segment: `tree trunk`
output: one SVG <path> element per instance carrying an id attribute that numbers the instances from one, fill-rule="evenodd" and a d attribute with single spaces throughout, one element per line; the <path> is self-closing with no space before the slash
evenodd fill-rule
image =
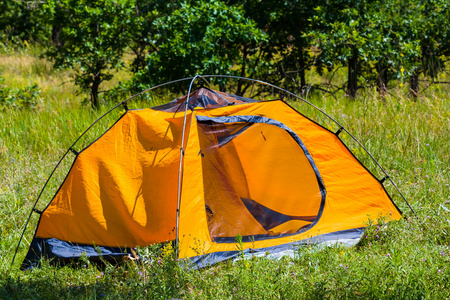
<path id="1" fill-rule="evenodd" d="M 414 99 L 418 97 L 420 85 L 419 87 L 419 75 L 417 71 L 416 70 L 410 78 L 410 93 L 411 95 Z"/>
<path id="2" fill-rule="evenodd" d="M 96 75 L 95 74 L 91 89 L 91 96 L 92 104 L 93 108 L 98 109 L 100 108 L 99 95 L 98 91 L 100 83 L 101 83 L 101 68 Z"/>
<path id="3" fill-rule="evenodd" d="M 219 84 L 219 91 L 224 93 L 228 90 L 226 88 L 226 83 L 223 81 L 222 80 Z"/>
<path id="4" fill-rule="evenodd" d="M 58 46 L 63 46 L 63 45 L 59 38 L 62 31 L 62 27 L 59 27 L 55 25 L 53 25 L 52 28 L 52 38 L 53 46 L 57 47 Z"/>
<path id="5" fill-rule="evenodd" d="M 378 76 L 377 81 L 377 88 L 380 95 L 380 96 L 384 98 L 387 93 L 388 73 L 387 66 L 385 66 L 382 62 L 378 62 L 376 65 L 377 75 Z"/>
<path id="6" fill-rule="evenodd" d="M 244 45 L 243 52 L 242 66 L 241 67 L 240 77 L 246 77 L 246 70 L 247 52 L 247 45 Z M 236 95 L 241 96 L 243 96 L 244 92 L 242 88 L 243 81 L 240 78 L 238 81 L 238 85 L 236 93 Z"/>
<path id="7" fill-rule="evenodd" d="M 347 94 L 349 98 L 354 99 L 356 95 L 357 89 L 357 82 L 358 76 L 357 72 L 358 62 L 358 50 L 354 45 L 352 48 L 352 57 L 349 59 L 348 64 L 348 77 L 347 90 Z"/>
<path id="8" fill-rule="evenodd" d="M 302 94 L 306 93 L 306 78 L 305 71 L 306 67 L 305 64 L 304 51 L 303 49 L 300 49 L 300 55 L 299 59 L 300 69 L 300 81 Z"/>

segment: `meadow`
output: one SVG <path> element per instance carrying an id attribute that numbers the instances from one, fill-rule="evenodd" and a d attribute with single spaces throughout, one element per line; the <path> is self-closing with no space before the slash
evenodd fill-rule
<path id="1" fill-rule="evenodd" d="M 99 111 L 83 104 L 85 95 L 79 94 L 71 81 L 71 72 L 55 70 L 50 62 L 39 57 L 40 49 L 30 46 L 14 51 L 0 51 L 0 74 L 9 88 L 21 88 L 37 84 L 40 91 L 38 101 L 30 108 L 20 108 L 4 105 L 0 109 L 0 299 L 56 299 L 75 298 L 98 299 L 137 298 L 162 299 L 172 298 L 195 299 L 263 299 L 372 298 L 376 299 L 413 298 L 445 299 L 450 297 L 450 151 L 448 142 L 450 138 L 450 85 L 434 85 L 427 89 L 416 99 L 410 98 L 401 83 L 391 89 L 389 94 L 382 98 L 375 89 L 359 90 L 356 100 L 350 100 L 344 95 L 333 96 L 316 91 L 305 94 L 307 100 L 321 108 L 344 125 L 351 133 L 355 135 L 389 173 L 417 214 L 416 218 L 391 186 L 387 186 L 394 200 L 404 213 L 405 219 L 382 226 L 369 223 L 365 235 L 356 246 L 349 248 L 338 245 L 327 247 L 311 245 L 298 248 L 295 257 L 275 260 L 262 257 L 224 263 L 200 270 L 192 270 L 177 261 L 171 248 L 154 246 L 138 250 L 146 262 L 138 265 L 128 260 L 120 265 L 94 264 L 85 259 L 71 266 L 55 267 L 43 259 L 42 267 L 23 272 L 18 269 L 33 235 L 37 219 L 32 218 L 17 255 L 15 263 L 10 265 L 25 222 L 42 187 L 56 164 L 72 143 L 92 122 L 122 99 L 106 99 Z M 73 159 L 70 154 L 52 178 L 37 207 L 42 210 L 54 194 Z M 93 128 L 76 146 L 83 147 L 104 131 L 121 112 L 117 109 Z M 293 106 L 306 115 L 333 129 L 338 128 L 317 111 L 306 104 L 292 99 L 285 99 Z M 129 103 L 129 107 L 149 107 L 175 97 L 168 93 L 161 100 L 153 96 L 138 98 Z M 357 144 L 344 137 L 350 148 L 381 179 L 381 174 Z M 130 76 L 126 71 L 120 71 L 112 81 L 104 84 L 103 89 L 112 88 Z M 327 75 L 319 76 L 311 72 L 308 76 L 308 82 L 327 81 Z"/>

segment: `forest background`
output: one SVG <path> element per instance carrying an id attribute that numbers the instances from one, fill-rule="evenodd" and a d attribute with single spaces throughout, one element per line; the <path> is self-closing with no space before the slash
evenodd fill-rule
<path id="1" fill-rule="evenodd" d="M 0 258 L 0 298 L 172 298 L 338 298 L 449 298 L 450 225 L 449 150 L 450 85 L 448 66 L 450 54 L 450 3 L 445 0 L 371 1 L 343 0 L 293 1 L 99 1 L 75 0 L 23 1 L 0 0 Z M 257 258 L 195 271 L 186 269 L 177 263 L 170 249 L 155 247 L 141 249 L 141 256 L 148 259 L 149 264 L 95 265 L 85 260 L 70 267 L 57 268 L 43 261 L 43 267 L 29 272 L 18 271 L 18 263 L 10 265 L 26 219 L 42 186 L 60 157 L 80 134 L 103 113 L 117 103 L 156 84 L 196 75 L 217 74 L 249 77 L 273 83 L 301 96 L 322 108 L 343 123 L 369 149 L 392 176 L 418 215 L 418 220 L 391 186 L 387 187 L 407 218 L 382 226 L 369 224 L 364 239 L 355 247 L 300 247 L 295 258 L 276 260 Z M 211 79 L 211 85 L 230 93 L 265 99 L 277 97 L 273 92 L 243 80 Z M 161 94 L 147 93 L 130 103 L 130 107 L 149 107 L 187 92 L 186 85 L 175 85 Z M 315 110 L 293 99 L 285 99 L 298 110 L 332 129 L 338 130 Z M 80 142 L 86 145 L 105 130 L 120 113 L 113 112 Z M 69 160 L 55 175 L 42 201 L 50 200 L 71 164 Z M 350 148 L 378 177 L 383 178 L 358 145 L 347 139 Z M 23 260 L 33 232 L 29 229 L 19 250 L 17 261 Z M 38 220 L 31 219 L 30 229 Z"/>
<path id="2" fill-rule="evenodd" d="M 30 2 L 1 0 L 0 32 L 4 48 L 18 47 L 25 41 L 40 44 L 43 48 L 43 56 L 53 62 L 55 68 L 72 68 L 75 83 L 88 97 L 94 107 L 100 107 L 102 83 L 111 80 L 120 68 L 131 71 L 132 77 L 106 93 L 104 98 L 124 91 L 128 93 L 139 92 L 152 85 L 198 74 L 217 74 L 256 78 L 276 84 L 297 93 L 318 90 L 335 95 L 342 91 L 351 98 L 355 98 L 359 89 L 375 87 L 383 97 L 393 87 L 404 87 L 414 99 L 428 85 L 439 83 L 439 75 L 445 73 L 445 65 L 450 55 L 449 2 L 444 0 L 376 1 L 339 0 L 303 1 L 141 1 L 130 0 L 110 1 L 77 1 L 71 0 L 45 1 L 30 9 Z M 331 76 L 327 82 L 313 84 L 307 81 L 307 73 L 312 70 L 319 74 L 338 72 L 345 67 L 347 80 L 343 83 Z M 243 95 L 249 86 L 239 80 L 233 89 L 234 94 Z M 228 88 L 225 82 L 219 82 L 222 89 Z"/>

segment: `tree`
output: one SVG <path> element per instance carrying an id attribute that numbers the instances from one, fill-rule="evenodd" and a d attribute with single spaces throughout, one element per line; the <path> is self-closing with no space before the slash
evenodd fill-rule
<path id="1" fill-rule="evenodd" d="M 158 50 L 157 47 L 155 38 L 158 32 L 158 28 L 153 24 L 157 19 L 170 14 L 180 6 L 180 3 L 161 0 L 154 0 L 150 1 L 136 1 L 133 15 L 130 23 L 127 27 L 128 38 L 127 39 L 127 46 L 134 56 L 134 58 L 131 64 L 131 69 L 134 74 L 146 68 L 147 63 L 146 62 L 147 55 Z"/>
<path id="2" fill-rule="evenodd" d="M 55 66 L 61 68 L 70 68 L 74 70 L 75 83 L 84 91 L 90 91 L 91 101 L 94 108 L 99 108 L 100 104 L 99 97 L 99 86 L 103 81 L 110 80 L 113 76 L 113 71 L 122 67 L 122 57 L 127 44 L 126 29 L 134 12 L 135 4 L 133 0 L 119 0 L 115 1 L 101 0 L 90 1 L 86 0 L 53 0 L 47 2 L 46 7 L 47 11 L 52 17 L 50 21 L 51 25 L 62 30 L 59 35 L 59 43 L 55 43 L 45 54 L 53 61 Z"/>
<path id="3" fill-rule="evenodd" d="M 410 31 L 414 33 L 416 40 L 419 45 L 419 52 L 411 58 L 413 65 L 408 71 L 410 78 L 410 91 L 415 98 L 419 92 L 419 75 L 422 74 L 430 79 L 434 82 L 441 71 L 444 70 L 446 62 L 450 56 L 450 3 L 445 0 L 417 0 L 415 7 L 414 22 L 411 22 L 412 25 Z"/>
<path id="4" fill-rule="evenodd" d="M 364 44 L 365 63 L 363 66 L 363 73 L 367 81 L 375 83 L 380 94 L 383 96 L 387 93 L 389 83 L 393 78 L 403 80 L 404 72 L 405 68 L 409 69 L 411 65 L 410 62 L 415 55 L 417 55 L 418 45 L 414 29 L 411 25 L 414 23 L 415 15 L 415 8 L 412 2 L 408 2 L 397 0 L 384 0 L 386 1 L 373 2 L 368 13 L 369 25 L 365 34 L 367 40 Z"/>
<path id="5" fill-rule="evenodd" d="M 415 0 L 411 1 L 389 0 L 380 1 L 358 0 L 323 0 L 318 2 L 317 6 L 314 10 L 316 14 L 312 19 L 312 30 L 309 34 L 314 40 L 321 52 L 319 62 L 326 64 L 332 69 L 341 64 L 348 67 L 347 93 L 351 98 L 355 97 L 360 77 L 370 84 L 375 84 L 382 96 L 387 92 L 389 81 L 395 78 L 403 81 L 404 76 L 410 78 L 412 95 L 417 95 L 419 88 L 419 75 L 422 73 L 434 80 L 448 58 L 450 49 L 449 4 L 447 0 Z"/>
<path id="6" fill-rule="evenodd" d="M 306 71 L 310 69 L 315 63 L 314 58 L 310 55 L 311 49 L 311 40 L 307 34 L 311 26 L 311 18 L 313 14 L 314 1 L 289 0 L 280 2 L 277 8 L 281 8 L 280 16 L 271 36 L 279 36 L 284 38 L 279 45 L 279 48 L 285 50 L 279 52 L 283 54 L 278 67 L 282 69 L 282 74 L 294 82 L 299 82 L 295 85 L 304 93 L 307 85 L 306 78 Z"/>
<path id="7" fill-rule="evenodd" d="M 147 65 L 145 69 L 137 73 L 133 78 L 133 84 L 139 88 L 143 85 L 154 84 L 199 74 L 246 75 L 252 72 L 253 68 L 258 64 L 260 57 L 258 52 L 260 44 L 266 40 L 266 34 L 257 28 L 255 22 L 244 17 L 244 12 L 241 6 L 228 6 L 223 2 L 210 0 L 199 2 L 183 2 L 169 14 L 159 17 L 153 22 L 154 28 L 157 32 L 155 36 L 155 46 L 158 50 L 148 54 L 146 61 Z M 227 81 L 223 79 L 216 80 L 223 91 Z M 238 85 L 236 94 L 243 94 L 246 89 Z"/>
<path id="8" fill-rule="evenodd" d="M 246 17 L 256 22 L 258 28 L 267 34 L 269 42 L 260 45 L 261 61 L 260 72 L 256 75 L 260 78 L 270 82 L 284 85 L 287 88 L 293 88 L 302 91 L 306 85 L 306 77 L 305 73 L 313 64 L 313 60 L 310 54 L 310 40 L 306 34 L 309 29 L 310 19 L 314 2 L 307 0 L 302 1 L 296 0 L 252 0 L 240 1 L 232 0 L 227 3 L 234 5 L 241 3 Z"/>
<path id="9" fill-rule="evenodd" d="M 0 38 L 3 34 L 3 38 L 7 40 L 15 39 L 31 41 L 44 41 L 48 38 L 49 32 L 49 28 L 44 20 L 45 16 L 40 6 L 34 9 L 28 9 L 26 1 L 0 0 Z"/>
<path id="10" fill-rule="evenodd" d="M 331 69 L 339 66 L 339 64 L 346 65 L 348 70 L 346 94 L 351 98 L 355 98 L 358 87 L 358 79 L 361 68 L 361 56 L 365 55 L 363 52 L 364 44 L 367 40 L 364 30 L 368 27 L 367 11 L 369 11 L 369 1 L 349 0 L 350 1 L 332 0 L 328 1 L 324 0 L 319 5 L 314 8 L 315 14 L 312 18 L 312 29 L 309 35 L 315 41 L 315 45 L 321 50 L 320 62 L 327 66 Z"/>

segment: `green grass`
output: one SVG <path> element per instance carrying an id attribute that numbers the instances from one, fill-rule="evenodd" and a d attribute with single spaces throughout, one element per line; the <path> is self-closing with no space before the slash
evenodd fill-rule
<path id="1" fill-rule="evenodd" d="M 450 114 L 449 89 L 445 86 L 436 86 L 429 89 L 414 102 L 400 87 L 382 100 L 373 90 L 363 90 L 354 102 L 341 95 L 336 98 L 313 91 L 307 95 L 307 99 L 334 117 L 362 142 L 388 172 L 416 211 L 421 221 L 415 219 L 397 193 L 388 186 L 394 199 L 408 218 L 382 227 L 370 226 L 359 245 L 351 248 L 310 246 L 299 248 L 295 257 L 276 260 L 257 258 L 233 263 L 229 262 L 201 270 L 189 270 L 175 260 L 171 254 L 154 247 L 141 250 L 147 262 L 137 265 L 129 261 L 115 267 L 107 264 L 94 265 L 85 260 L 70 267 L 52 267 L 44 260 L 42 268 L 24 272 L 19 271 L 19 263 L 26 253 L 37 219 L 32 219 L 14 266 L 9 267 L 25 221 L 40 190 L 59 159 L 78 136 L 100 115 L 114 104 L 108 102 L 99 112 L 81 104 L 83 98 L 70 81 L 70 71 L 55 71 L 49 62 L 38 58 L 39 50 L 26 50 L 2 53 L 0 57 L 0 71 L 7 84 L 16 87 L 38 83 L 43 101 L 36 109 L 8 109 L 0 111 L 0 299 L 43 298 L 169 298 L 202 299 L 247 298 L 262 299 L 285 298 L 420 298 L 441 299 L 450 297 L 450 237 L 450 153 L 448 143 L 450 136 Z M 42 209 L 52 196 L 73 160 L 73 156 L 69 153 L 37 207 Z M 103 132 L 120 114 L 119 109 L 98 124 L 74 148 L 81 149 Z M 334 130 L 339 128 L 306 104 L 291 99 L 291 104 L 301 112 Z M 359 146 L 343 133 L 342 137 L 358 157 L 363 160 L 378 178 L 384 177 Z M 115 82 L 105 83 L 104 90 L 112 87 L 129 76 L 123 71 Z M 152 106 L 153 102 L 137 99 L 130 107 Z M 311 74 L 310 81 L 319 82 L 327 79 Z"/>

